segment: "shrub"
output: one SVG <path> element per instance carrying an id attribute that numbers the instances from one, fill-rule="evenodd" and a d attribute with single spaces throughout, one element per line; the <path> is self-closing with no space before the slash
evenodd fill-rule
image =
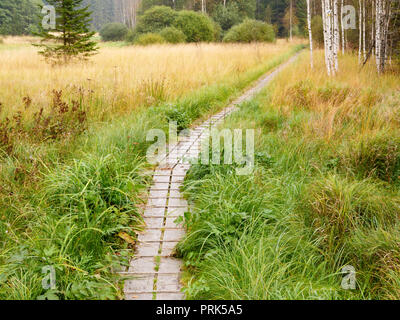
<path id="1" fill-rule="evenodd" d="M 4 42 L 3 38 L 0 37 L 0 44 L 3 44 Z"/>
<path id="2" fill-rule="evenodd" d="M 137 32 L 134 30 L 130 29 L 127 34 L 125 38 L 125 41 L 129 43 L 134 43 L 135 40 L 138 36 Z"/>
<path id="3" fill-rule="evenodd" d="M 214 40 L 214 29 L 212 20 L 207 16 L 203 14 L 192 11 L 183 10 L 179 12 L 178 16 L 174 23 L 174 26 L 182 31 L 185 35 L 188 42 L 208 42 Z"/>
<path id="4" fill-rule="evenodd" d="M 186 37 L 184 33 L 180 30 L 177 29 L 173 27 L 165 27 L 160 33 L 160 35 L 164 38 L 166 42 L 171 43 L 182 43 L 186 41 Z"/>
<path id="5" fill-rule="evenodd" d="M 156 33 L 167 27 L 172 26 L 176 18 L 178 13 L 169 7 L 163 6 L 154 6 L 148 10 L 140 17 L 137 25 L 135 31 L 140 34 L 149 33 Z"/>
<path id="6" fill-rule="evenodd" d="M 236 3 L 232 2 L 226 6 L 226 7 L 221 4 L 217 5 L 212 16 L 215 21 L 221 26 L 222 30 L 228 30 L 233 26 L 239 23 L 243 20 L 240 15 L 238 7 Z"/>
<path id="7" fill-rule="evenodd" d="M 128 28 L 123 24 L 119 23 L 109 23 L 104 26 L 99 32 L 101 37 L 103 41 L 119 41 L 123 40 L 126 36 L 128 32 Z"/>
<path id="8" fill-rule="evenodd" d="M 275 41 L 275 34 L 272 26 L 266 23 L 259 21 L 248 19 L 247 18 L 244 22 L 231 28 L 222 41 L 227 42 L 241 42 L 245 43 L 256 42 L 271 42 Z"/>
<path id="9" fill-rule="evenodd" d="M 174 121 L 177 123 L 177 127 L 178 131 L 181 131 L 188 128 L 190 126 L 191 120 L 190 116 L 187 113 L 187 112 L 178 107 L 173 107 L 167 110 L 166 111 L 166 116 L 169 121 Z"/>
<path id="10" fill-rule="evenodd" d="M 147 33 L 137 37 L 135 41 L 135 44 L 139 45 L 143 45 L 160 44 L 165 43 L 165 39 L 159 34 L 155 33 Z"/>
<path id="11" fill-rule="evenodd" d="M 213 20 L 212 20 L 214 31 L 214 40 L 219 41 L 223 40 L 222 39 L 223 33 L 223 31 L 221 27 L 218 23 Z"/>

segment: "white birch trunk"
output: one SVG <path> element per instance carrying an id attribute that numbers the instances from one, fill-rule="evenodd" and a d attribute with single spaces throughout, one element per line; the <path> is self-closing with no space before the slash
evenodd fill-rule
<path id="1" fill-rule="evenodd" d="M 380 74 L 384 72 L 387 58 L 388 47 L 387 43 L 388 37 L 388 31 L 390 22 L 391 10 L 391 2 L 387 3 L 386 0 L 377 0 L 376 11 L 376 60 L 378 73 Z"/>
<path id="2" fill-rule="evenodd" d="M 381 21 L 382 11 L 381 13 L 382 7 L 382 0 L 376 0 L 376 30 L 375 43 L 376 41 L 375 48 L 376 59 L 377 69 L 378 73 L 381 73 L 381 50 L 382 46 L 381 39 Z"/>
<path id="3" fill-rule="evenodd" d="M 339 25 L 338 12 L 338 0 L 333 0 L 333 56 L 335 72 L 338 72 L 339 68 L 338 56 L 340 41 Z"/>
<path id="4" fill-rule="evenodd" d="M 342 39 L 342 52 L 343 56 L 345 52 L 345 32 L 343 22 L 343 14 L 344 0 L 341 0 L 341 23 Z"/>
<path id="5" fill-rule="evenodd" d="M 366 9 L 365 0 L 363 0 L 363 60 L 365 61 L 367 56 L 366 47 Z"/>
<path id="6" fill-rule="evenodd" d="M 313 43 L 312 32 L 311 17 L 311 13 L 310 0 L 307 0 L 307 12 L 308 30 L 309 34 L 310 50 L 310 59 L 311 69 L 313 69 Z"/>
<path id="7" fill-rule="evenodd" d="M 328 47 L 329 49 L 328 41 L 328 37 L 327 18 L 327 0 L 321 0 L 322 8 L 323 29 L 324 41 L 325 58 L 325 62 L 327 70 L 328 76 L 332 75 L 331 74 L 330 64 L 329 60 L 329 56 Z"/>
<path id="8" fill-rule="evenodd" d="M 205 1 L 207 0 L 202 0 L 201 3 L 201 9 L 202 13 L 206 13 L 206 5 Z"/>
<path id="9" fill-rule="evenodd" d="M 359 54 L 358 56 L 359 62 L 361 65 L 361 61 L 362 43 L 362 4 L 361 0 L 359 0 Z"/>
<path id="10" fill-rule="evenodd" d="M 329 40 L 329 58 L 331 71 L 332 75 L 335 75 L 335 71 L 334 52 L 335 43 L 333 27 L 334 27 L 333 19 L 332 0 L 328 0 L 329 11 L 328 14 L 328 20 Z"/>
<path id="11" fill-rule="evenodd" d="M 336 71 L 335 52 L 336 42 L 334 28 L 335 25 L 334 20 L 334 14 L 332 11 L 332 0 L 322 0 L 323 8 L 323 12 L 325 43 L 325 55 L 327 70 L 329 76 L 334 75 Z M 337 0 L 333 2 L 337 4 Z"/>

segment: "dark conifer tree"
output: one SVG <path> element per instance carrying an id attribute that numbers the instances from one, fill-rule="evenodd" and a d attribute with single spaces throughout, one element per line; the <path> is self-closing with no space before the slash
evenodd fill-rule
<path id="1" fill-rule="evenodd" d="M 54 30 L 47 30 L 40 24 L 40 31 L 37 35 L 43 38 L 38 46 L 42 48 L 40 52 L 44 57 L 52 62 L 57 63 L 61 62 L 66 63 L 76 59 L 86 59 L 97 52 L 96 42 L 91 39 L 95 33 L 90 30 L 91 14 L 88 6 L 82 6 L 82 0 L 47 0 L 47 4 L 54 6 L 56 13 L 56 25 Z"/>

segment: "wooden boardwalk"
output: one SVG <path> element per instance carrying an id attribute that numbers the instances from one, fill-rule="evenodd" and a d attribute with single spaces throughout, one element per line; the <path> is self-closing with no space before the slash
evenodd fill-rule
<path id="1" fill-rule="evenodd" d="M 148 202 L 144 212 L 144 219 L 147 225 L 145 232 L 139 235 L 139 241 L 135 257 L 131 262 L 128 271 L 124 273 L 134 278 L 125 282 L 125 300 L 180 300 L 184 298 L 180 281 L 182 262 L 172 256 L 175 247 L 185 234 L 185 230 L 173 222 L 189 210 L 188 203 L 183 197 L 180 191 L 186 173 L 190 167 L 190 159 L 197 158 L 200 153 L 201 141 L 208 137 L 210 128 L 215 127 L 222 123 L 227 116 L 236 110 L 239 104 L 254 97 L 258 93 L 285 67 L 294 61 L 298 53 L 288 61 L 257 81 L 256 85 L 247 91 L 218 114 L 212 116 L 200 125 L 191 129 L 189 135 L 178 141 L 175 145 L 169 146 L 168 151 L 160 165 L 155 169 L 153 177 L 153 183 L 150 189 Z"/>

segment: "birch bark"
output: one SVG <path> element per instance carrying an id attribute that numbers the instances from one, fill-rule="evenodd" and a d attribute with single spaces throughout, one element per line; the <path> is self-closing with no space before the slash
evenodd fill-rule
<path id="1" fill-rule="evenodd" d="M 309 34 L 310 50 L 310 59 L 311 69 L 313 69 L 313 43 L 312 32 L 311 17 L 311 13 L 310 0 L 307 0 L 307 12 L 308 30 Z"/>
<path id="2" fill-rule="evenodd" d="M 361 0 L 359 0 L 359 54 L 358 56 L 359 62 L 361 65 L 361 61 L 362 43 L 362 4 Z"/>
<path id="3" fill-rule="evenodd" d="M 345 33 L 343 21 L 343 14 L 344 0 L 341 0 L 341 23 L 342 39 L 342 52 L 343 56 L 345 52 Z"/>
<path id="4" fill-rule="evenodd" d="M 367 54 L 366 49 L 366 9 L 365 0 L 363 0 L 363 59 L 365 62 Z"/>
<path id="5" fill-rule="evenodd" d="M 339 69 L 338 54 L 340 42 L 339 30 L 338 9 L 338 0 L 333 0 L 333 56 L 335 72 L 338 72 Z"/>
<path id="6" fill-rule="evenodd" d="M 374 45 L 375 45 L 375 17 L 375 8 L 376 8 L 375 4 L 375 0 L 372 0 L 371 13 L 371 46 Z M 376 54 L 375 53 L 375 51 L 373 51 L 372 55 Z"/>
<path id="7" fill-rule="evenodd" d="M 330 64 L 329 60 L 329 56 L 328 47 L 329 47 L 328 43 L 328 39 L 327 20 L 327 0 L 321 0 L 322 8 L 323 29 L 324 41 L 325 58 L 325 62 L 327 70 L 328 75 L 330 76 L 331 74 Z"/>
<path id="8" fill-rule="evenodd" d="M 331 73 L 333 75 L 335 75 L 334 51 L 335 44 L 334 37 L 333 24 L 334 26 L 333 19 L 332 0 L 327 0 L 328 6 L 328 26 L 329 38 L 328 36 L 329 41 L 328 46 L 329 44 L 329 58 Z"/>
<path id="9" fill-rule="evenodd" d="M 205 1 L 207 0 L 202 0 L 201 3 L 201 7 L 202 13 L 206 13 L 206 5 Z"/>
<path id="10" fill-rule="evenodd" d="M 382 45 L 381 40 L 381 16 L 382 4 L 382 0 L 376 0 L 376 29 L 375 42 L 375 46 L 376 62 L 378 73 L 381 73 L 381 62 L 380 64 L 381 58 Z"/>
<path id="11" fill-rule="evenodd" d="M 332 10 L 336 3 L 337 8 L 337 0 L 329 0 L 322 0 L 323 10 L 323 14 L 325 42 L 325 54 L 326 64 L 329 77 L 330 76 L 335 74 L 337 70 L 336 67 L 338 68 L 338 65 L 336 65 L 336 57 L 335 52 L 338 53 L 335 49 L 337 42 L 335 36 L 336 32 L 335 31 L 335 24 L 334 13 Z M 338 27 L 336 30 L 338 31 Z"/>

